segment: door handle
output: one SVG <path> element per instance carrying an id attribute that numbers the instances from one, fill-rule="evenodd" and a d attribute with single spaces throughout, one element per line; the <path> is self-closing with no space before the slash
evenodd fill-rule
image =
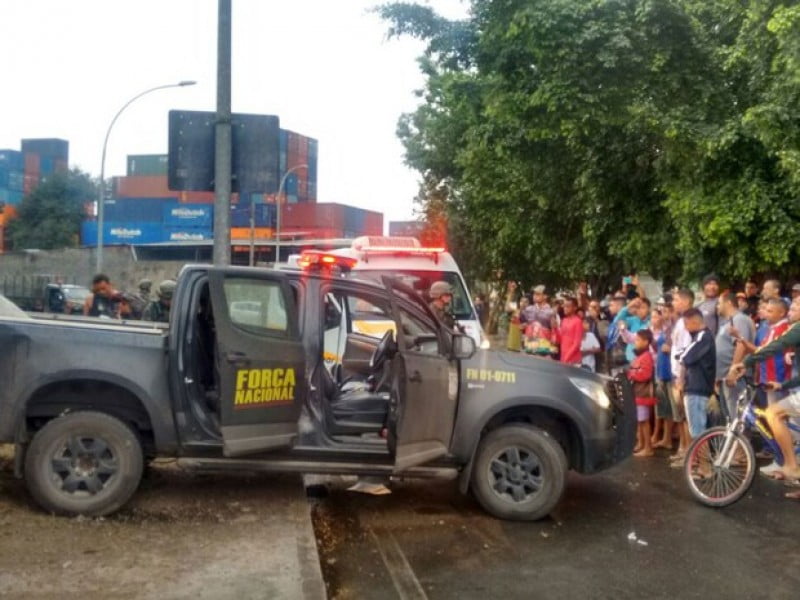
<path id="1" fill-rule="evenodd" d="M 415 383 L 423 382 L 422 381 L 422 377 L 419 371 L 414 371 L 409 377 L 409 381 Z"/>
<path id="2" fill-rule="evenodd" d="M 228 351 L 225 355 L 226 360 L 230 363 L 237 363 L 250 362 L 246 354 L 242 352 L 234 351 Z"/>

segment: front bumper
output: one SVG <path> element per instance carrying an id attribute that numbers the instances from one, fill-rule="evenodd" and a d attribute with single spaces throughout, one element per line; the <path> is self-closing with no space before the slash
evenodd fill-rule
<path id="1" fill-rule="evenodd" d="M 585 442 L 583 473 L 593 473 L 610 467 L 628 458 L 632 453 L 635 442 L 637 423 L 635 401 L 631 384 L 624 378 L 619 376 L 608 382 L 606 391 L 611 401 L 612 419 L 611 428 L 589 438 Z"/>

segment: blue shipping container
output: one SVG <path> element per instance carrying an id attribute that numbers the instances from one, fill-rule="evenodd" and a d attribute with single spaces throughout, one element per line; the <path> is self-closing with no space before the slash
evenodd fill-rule
<path id="1" fill-rule="evenodd" d="M 106 222 L 104 224 L 104 245 L 126 245 L 155 243 L 164 241 L 165 231 L 161 223 L 143 222 Z M 97 221 L 83 221 L 81 229 L 81 244 L 85 246 L 95 246 L 97 242 Z"/>
<path id="2" fill-rule="evenodd" d="M 285 186 L 284 192 L 288 195 L 292 195 L 297 196 L 298 192 L 298 178 L 297 174 L 293 172 L 286 177 Z"/>
<path id="3" fill-rule="evenodd" d="M 255 204 L 254 227 L 276 227 L 276 214 L 275 205 L 271 204 Z M 231 216 L 230 221 L 231 227 L 250 227 L 250 221 L 251 209 L 249 205 L 238 205 L 231 208 Z"/>
<path id="4" fill-rule="evenodd" d="M 9 190 L 9 189 L 0 187 L 0 203 L 9 205 L 14 206 L 18 206 L 21 202 L 24 196 L 23 192 L 19 190 Z"/>
<path id="5" fill-rule="evenodd" d="M 54 173 L 54 159 L 50 157 L 42 156 L 40 159 L 40 171 L 42 175 L 46 175 Z"/>
<path id="6" fill-rule="evenodd" d="M 213 205 L 207 204 L 181 204 L 174 201 L 163 206 L 163 223 L 168 227 L 191 228 L 211 228 L 213 225 Z"/>
<path id="7" fill-rule="evenodd" d="M 117 198 L 106 202 L 105 207 L 105 220 L 117 222 L 139 222 L 162 223 L 164 219 L 165 206 L 175 204 L 175 198 Z"/>
<path id="8" fill-rule="evenodd" d="M 9 171 L 24 171 L 24 154 L 20 151 L 9 149 L 0 150 L 0 169 L 6 168 Z"/>
<path id="9" fill-rule="evenodd" d="M 213 240 L 213 232 L 211 228 L 168 227 L 164 229 L 164 242 L 191 242 L 209 240 Z"/>

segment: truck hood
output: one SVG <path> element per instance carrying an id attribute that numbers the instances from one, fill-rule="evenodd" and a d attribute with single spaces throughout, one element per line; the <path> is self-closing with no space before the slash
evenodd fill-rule
<path id="1" fill-rule="evenodd" d="M 506 351 L 488 350 L 478 350 L 472 358 L 468 361 L 468 365 L 486 369 L 496 369 L 511 368 L 515 371 L 521 371 L 532 374 L 555 377 L 579 377 L 600 382 L 605 381 L 605 377 L 588 371 L 579 367 L 564 364 L 550 359 L 534 357 L 526 354 Z"/>

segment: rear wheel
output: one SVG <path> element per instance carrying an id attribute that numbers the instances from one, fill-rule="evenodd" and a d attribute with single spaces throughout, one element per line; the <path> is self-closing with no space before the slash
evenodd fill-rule
<path id="1" fill-rule="evenodd" d="M 563 495 L 568 467 L 567 459 L 560 445 L 546 432 L 530 425 L 520 424 L 509 424 L 494 430 L 485 436 L 478 449 L 473 468 L 471 487 L 477 499 L 487 512 L 499 518 L 513 520 L 536 520 L 548 515 Z"/>
<path id="2" fill-rule="evenodd" d="M 738 433 L 730 432 L 724 427 L 716 427 L 703 432 L 690 446 L 687 452 L 684 472 L 689 488 L 696 499 L 707 506 L 716 507 L 727 506 L 739 500 L 747 491 L 751 485 L 756 471 L 756 460 L 752 446 L 746 438 Z"/>
<path id="3" fill-rule="evenodd" d="M 49 421 L 34 437 L 25 456 L 24 474 L 27 486 L 35 501 L 47 511 L 62 515 L 102 516 L 117 510 L 128 501 L 139 485 L 143 468 L 143 457 L 140 443 L 135 433 L 118 419 L 103 413 L 88 411 L 67 414 Z"/>

